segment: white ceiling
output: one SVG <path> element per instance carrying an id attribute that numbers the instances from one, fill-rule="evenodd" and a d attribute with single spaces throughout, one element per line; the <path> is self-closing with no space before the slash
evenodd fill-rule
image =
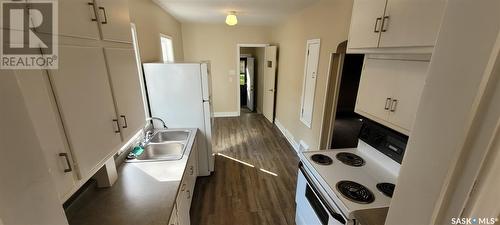
<path id="1" fill-rule="evenodd" d="M 236 11 L 238 19 L 238 23 L 244 25 L 273 25 L 282 22 L 290 15 L 297 12 L 319 0 L 153 0 L 170 14 L 182 22 L 215 23 L 224 24 L 225 18 L 229 11 Z"/>

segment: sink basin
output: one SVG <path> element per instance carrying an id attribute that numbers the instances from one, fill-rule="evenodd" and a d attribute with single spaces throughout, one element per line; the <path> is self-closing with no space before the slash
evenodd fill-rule
<path id="1" fill-rule="evenodd" d="M 164 131 L 159 131 L 156 133 L 154 135 L 150 140 L 150 143 L 160 143 L 174 141 L 179 141 L 186 142 L 189 137 L 189 131 L 170 131 L 166 130 Z"/>
<path id="2" fill-rule="evenodd" d="M 146 160 L 155 161 L 159 161 L 180 160 L 184 153 L 185 149 L 185 145 L 182 143 L 167 143 L 157 144 L 151 143 L 145 146 L 144 151 L 136 160 L 141 161 L 148 161 Z"/>

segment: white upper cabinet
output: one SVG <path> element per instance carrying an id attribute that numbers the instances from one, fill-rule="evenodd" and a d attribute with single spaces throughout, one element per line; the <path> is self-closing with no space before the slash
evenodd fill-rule
<path id="1" fill-rule="evenodd" d="M 87 38 L 92 39 L 99 40 L 99 29 L 97 23 L 97 15 L 94 9 L 94 2 L 91 0 L 62 0 L 58 2 L 59 21 L 58 19 L 59 27 L 59 35 L 72 37 Z M 46 31 L 41 30 L 37 29 L 38 32 L 46 33 Z"/>
<path id="2" fill-rule="evenodd" d="M 426 74 L 429 62 L 420 60 L 381 59 L 368 57 L 365 60 L 360 82 L 355 109 L 356 113 L 389 127 L 404 134 L 409 135 L 414 121 L 421 95 L 425 82 Z"/>
<path id="3" fill-rule="evenodd" d="M 103 52 L 101 47 L 59 46 L 59 69 L 49 71 L 51 80 L 59 108 L 71 151 L 76 160 L 80 174 L 83 178 L 92 174 L 103 162 L 109 158 L 121 143 L 120 130 L 115 110 Z"/>
<path id="4" fill-rule="evenodd" d="M 436 40 L 446 2 L 445 0 L 354 0 L 347 52 L 352 53 L 431 53 Z"/>
<path id="5" fill-rule="evenodd" d="M 105 54 L 115 101 L 119 117 L 122 134 L 124 140 L 128 140 L 142 128 L 145 124 L 145 111 L 138 72 L 134 53 L 134 49 L 105 48 Z"/>
<path id="6" fill-rule="evenodd" d="M 130 43 L 132 43 L 128 3 L 128 0 L 60 0 L 58 3 L 58 22 L 59 24 L 58 35 L 63 36 L 98 40 L 100 39 L 108 41 Z M 42 28 L 34 28 L 38 33 L 53 33 Z M 37 24 L 41 23 L 37 17 L 32 17 L 32 23 Z"/>
<path id="7" fill-rule="evenodd" d="M 47 75 L 45 70 L 16 70 L 15 73 L 20 87 L 31 119 L 42 148 L 49 171 L 52 176 L 59 198 L 62 202 L 67 198 L 77 181 L 77 177 L 74 170 L 73 160 L 66 141 L 66 137 L 60 119 L 58 111 L 48 79 Z"/>
<path id="8" fill-rule="evenodd" d="M 388 114 L 388 107 L 390 103 L 390 96 L 392 96 L 392 90 L 387 87 L 392 87 L 394 84 L 394 80 L 392 75 L 385 70 L 385 60 L 373 60 L 365 59 L 365 61 L 362 72 L 362 77 L 359 85 L 356 105 L 355 110 L 359 113 L 367 114 L 382 119 L 387 120 Z"/>
<path id="9" fill-rule="evenodd" d="M 446 2 L 445 0 L 387 0 L 387 4 L 379 47 L 434 47 L 440 25 L 441 19 Z"/>
<path id="10" fill-rule="evenodd" d="M 424 85 L 428 66 L 429 63 L 424 61 L 402 61 L 398 63 L 400 70 L 394 79 L 394 85 L 392 97 L 391 107 L 389 111 L 389 122 L 406 130 L 410 131 L 413 125 Z"/>
<path id="11" fill-rule="evenodd" d="M 377 48 L 379 40 L 381 27 L 382 19 L 384 13 L 386 0 L 357 0 L 354 1 L 350 27 L 349 40 L 348 42 L 349 48 Z"/>
<path id="12" fill-rule="evenodd" d="M 102 35 L 103 40 L 111 41 L 126 42 L 131 43 L 132 41 L 129 15 L 128 0 L 96 0 L 96 8 Z"/>

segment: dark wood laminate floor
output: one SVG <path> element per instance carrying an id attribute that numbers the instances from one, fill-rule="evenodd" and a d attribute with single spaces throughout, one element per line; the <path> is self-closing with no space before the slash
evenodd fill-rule
<path id="1" fill-rule="evenodd" d="M 215 118 L 215 132 L 213 144 L 214 150 L 217 154 L 215 160 L 215 172 L 211 177 L 198 177 L 191 209 L 191 224 L 196 225 L 295 225 L 295 193 L 298 159 L 294 151 L 276 127 L 266 120 L 261 114 L 249 113 L 243 113 L 241 117 L 221 118 Z"/>

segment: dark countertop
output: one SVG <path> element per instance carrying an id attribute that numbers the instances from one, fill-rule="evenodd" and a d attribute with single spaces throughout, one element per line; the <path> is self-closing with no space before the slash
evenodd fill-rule
<path id="1" fill-rule="evenodd" d="M 94 188 L 87 193 L 72 206 L 71 213 L 68 214 L 69 225 L 155 225 L 168 224 L 172 210 L 173 210 L 177 194 L 193 145 L 197 130 L 195 129 L 188 129 L 193 131 L 192 138 L 188 141 L 186 151 L 182 159 L 177 161 L 167 161 L 132 163 L 123 163 L 118 169 L 118 179 L 112 187 L 99 189 Z"/>
<path id="2" fill-rule="evenodd" d="M 384 225 L 387 215 L 388 211 L 388 207 L 384 208 L 372 209 L 366 210 L 362 210 L 354 213 L 354 216 L 359 223 L 363 225 L 367 224 L 368 225 Z"/>

